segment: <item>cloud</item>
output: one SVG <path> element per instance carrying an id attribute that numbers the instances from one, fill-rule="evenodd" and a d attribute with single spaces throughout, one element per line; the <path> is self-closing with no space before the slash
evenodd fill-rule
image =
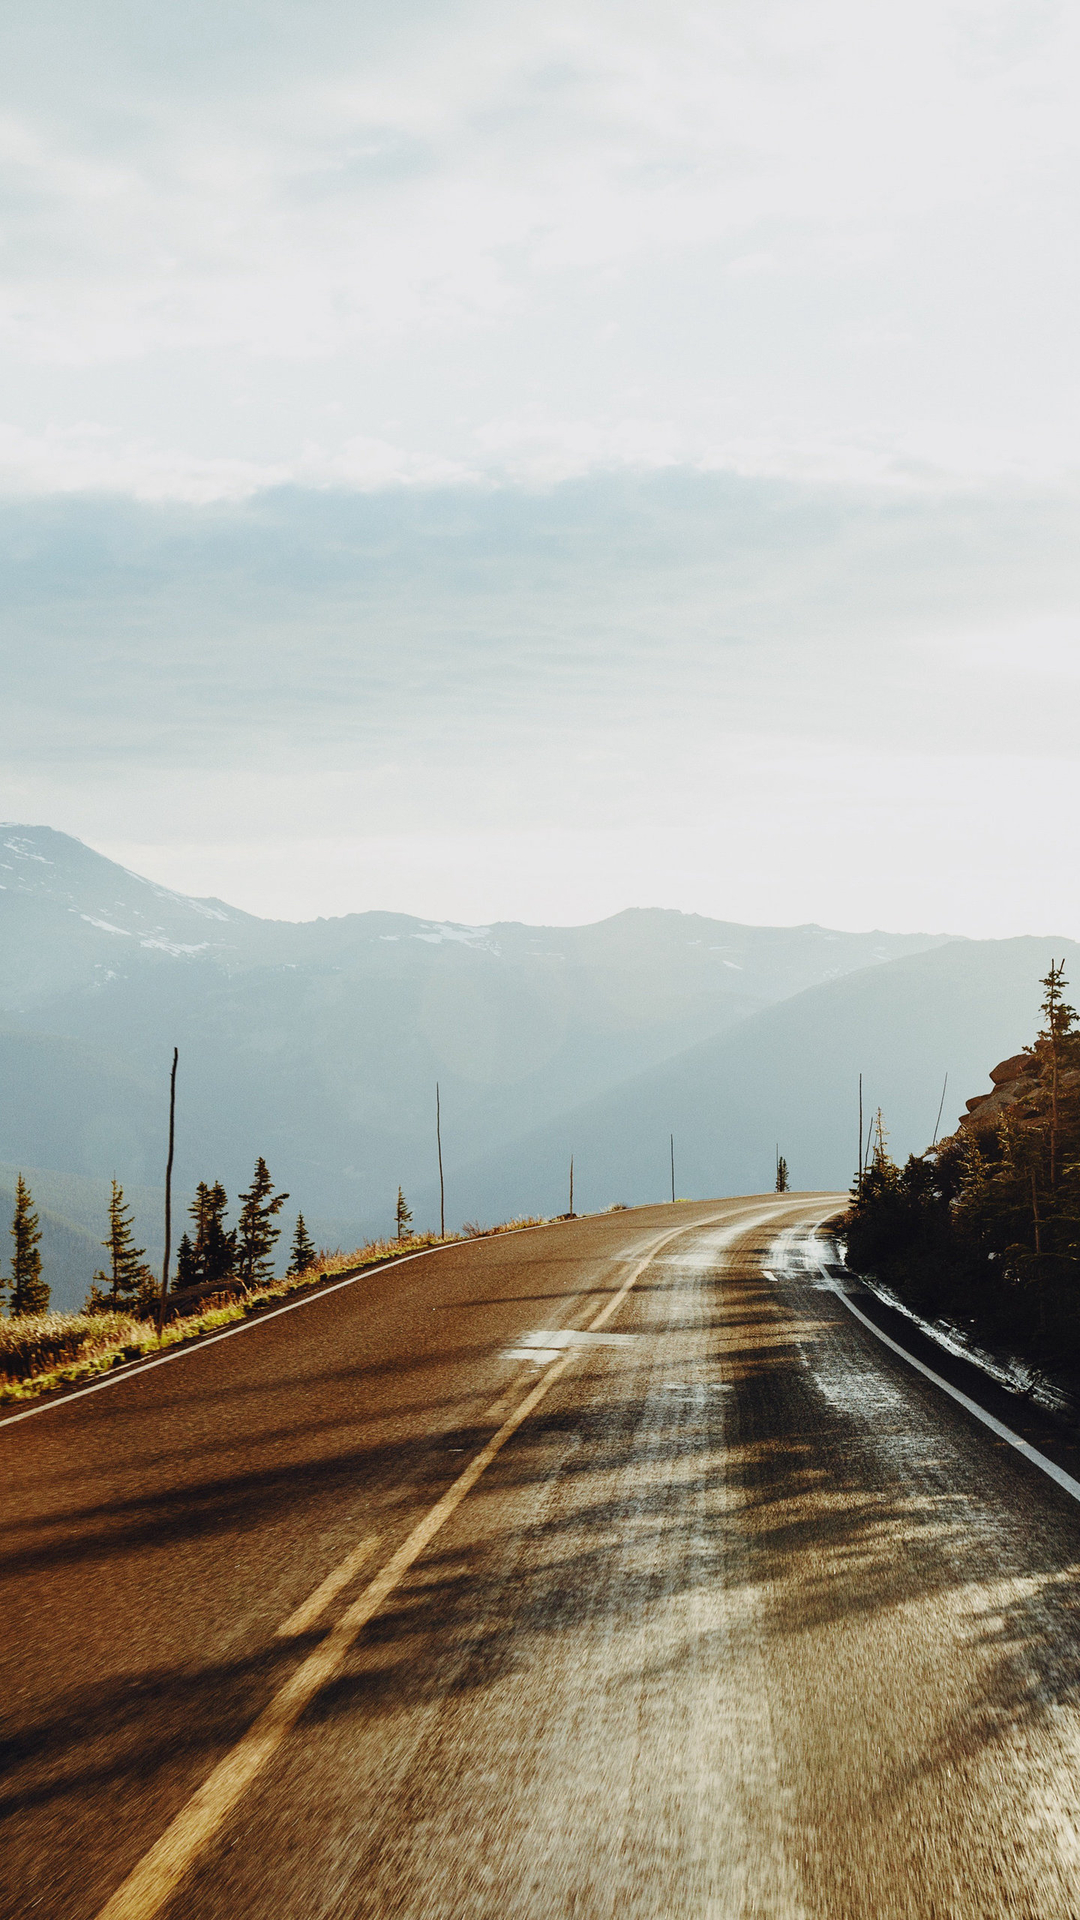
<path id="1" fill-rule="evenodd" d="M 41 0 L 0 27 L 0 109 L 5 267 L 0 303 L 0 524 L 5 814 L 34 811 L 113 846 L 132 843 L 133 806 L 147 846 L 253 876 L 277 903 L 352 872 L 433 886 L 448 845 L 443 914 L 459 884 L 483 918 L 532 878 L 554 888 L 578 845 L 581 895 L 601 867 L 640 897 L 724 880 L 749 907 L 855 901 L 877 846 L 890 850 L 898 918 L 945 923 L 962 866 L 971 925 L 1003 882 L 1035 911 L 1019 843 L 1053 847 L 1075 769 L 1076 385 L 1079 22 L 1052 0 L 918 0 L 893 11 L 837 0 L 735 0 L 721 8 L 627 0 L 490 1 L 248 0 L 239 7 Z M 291 879 L 274 880 L 269 837 L 295 848 Z M 905 839 L 913 819 L 923 836 L 924 895 Z"/>
<path id="2" fill-rule="evenodd" d="M 402 726 L 412 734 L 426 712 L 440 725 L 475 700 L 481 718 L 523 690 L 590 727 L 603 712 L 654 713 L 659 689 L 734 706 L 745 660 L 785 661 L 796 670 L 799 701 L 813 700 L 813 682 L 872 660 L 874 686 L 886 682 L 890 654 L 939 645 L 939 674 L 968 673 L 973 649 L 989 672 L 1032 663 L 1032 623 L 1069 621 L 1078 599 L 1075 493 L 998 487 L 938 494 L 802 485 L 670 467 L 648 475 L 593 474 L 544 487 L 445 484 L 368 490 L 283 488 L 233 503 L 198 506 L 92 498 L 9 501 L 0 513 L 0 544 L 6 584 L 0 622 L 10 696 L 38 699 L 57 739 L 68 715 L 99 712 L 109 740 L 139 739 L 149 716 L 185 754 L 201 736 L 262 741 L 265 726 L 284 726 L 295 753 L 396 737 L 395 704 L 407 691 Z M 35 744 L 11 738 L 11 753 L 45 748 L 44 719 Z M 207 672 L 219 682 L 213 704 L 204 697 Z"/>
<path id="3" fill-rule="evenodd" d="M 9 14 L 0 48 L 0 150 L 6 159 L 6 245 L 0 340 L 18 383 L 6 406 L 8 483 L 19 488 L 121 486 L 142 497 L 229 498 L 275 485 L 427 483 L 453 473 L 515 479 L 666 460 L 832 479 L 1059 474 L 1075 460 L 1075 221 L 1078 175 L 1074 96 L 1080 27 L 1062 7 L 914 2 L 892 13 L 842 0 L 726 6 L 575 5 L 305 6 L 78 7 L 55 3 Z"/>
<path id="4" fill-rule="evenodd" d="M 1068 492 L 996 489 L 938 494 L 812 486 L 673 470 L 642 477 L 594 475 L 542 489 L 493 487 L 275 492 L 208 508 L 83 498 L 10 503 L 0 516 L 3 815 L 60 824 L 174 884 L 282 913 L 390 904 L 459 917 L 525 917 L 572 918 L 645 899 L 755 918 L 811 918 L 990 930 L 1048 910 L 1067 854 L 1079 739 L 1075 658 L 1080 616 L 1075 497 Z"/>

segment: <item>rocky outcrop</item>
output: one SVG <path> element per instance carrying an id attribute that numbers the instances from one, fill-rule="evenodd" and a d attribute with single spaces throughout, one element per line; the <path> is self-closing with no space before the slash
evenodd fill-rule
<path id="1" fill-rule="evenodd" d="M 1022 1078 L 1029 1077 L 1037 1071 L 1035 1057 L 1030 1053 L 1025 1051 L 1010 1057 L 990 1071 L 989 1077 L 995 1088 L 1004 1085 L 1014 1084 Z"/>
<path id="2" fill-rule="evenodd" d="M 1040 1076 L 1036 1059 L 1030 1054 L 1022 1053 L 1010 1057 L 991 1071 L 992 1092 L 971 1097 L 966 1103 L 967 1111 L 960 1119 L 960 1127 L 975 1133 L 991 1130 L 999 1124 L 1004 1113 L 1012 1111 L 1022 1124 L 1036 1125 L 1045 1116 L 1048 1085 Z M 1067 1068 L 1060 1072 L 1058 1082 L 1059 1097 L 1063 1098 L 1080 1090 L 1080 1068 Z M 1023 1112 L 1025 1104 L 1038 1091 L 1045 1097 L 1028 1113 Z"/>
<path id="3" fill-rule="evenodd" d="M 1038 1086 L 1038 1070 L 1034 1056 L 1026 1052 L 1014 1055 L 1001 1062 L 990 1073 L 992 1092 L 974 1096 L 966 1101 L 967 1112 L 961 1118 L 959 1126 L 978 1131 L 996 1126 L 1004 1112 L 1021 1104 Z"/>

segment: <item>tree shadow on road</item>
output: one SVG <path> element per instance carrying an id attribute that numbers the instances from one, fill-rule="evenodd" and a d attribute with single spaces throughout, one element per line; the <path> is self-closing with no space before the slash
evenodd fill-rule
<path id="1" fill-rule="evenodd" d="M 931 1602 L 972 1596 L 960 1626 L 987 1655 L 988 1686 L 948 1716 L 945 1731 L 908 1763 L 907 1779 L 948 1767 L 950 1754 L 1012 1735 L 1055 1707 L 1077 1704 L 1075 1573 L 1080 1544 L 1075 1507 L 915 1378 L 881 1361 L 829 1297 L 804 1292 L 786 1302 L 748 1268 L 728 1276 L 724 1309 L 687 1300 L 673 1282 L 664 1333 L 701 1336 L 695 1356 L 678 1362 L 648 1343 L 586 1359 L 502 1452 L 447 1534 L 427 1551 L 368 1626 L 346 1663 L 308 1711 L 309 1725 L 371 1727 L 391 1717 L 495 1687 L 546 1658 L 559 1639 L 596 1632 L 605 1645 L 667 1615 L 686 1594 L 745 1592 L 753 1597 L 762 1644 L 781 1665 L 797 1642 L 815 1644 L 828 1628 L 891 1621 Z M 129 1673 L 60 1687 L 44 1714 L 10 1701 L 3 1814 L 11 1822 L 8 1858 L 95 1857 L 95 1829 L 119 1803 L 148 1840 L 252 1719 L 318 1631 L 293 1644 L 269 1641 L 270 1620 L 230 1656 L 167 1662 L 134 1658 Z M 80 1556 L 123 1565 L 136 1550 L 217 1536 L 233 1542 L 291 1515 L 298 1524 L 321 1502 L 329 1514 L 370 1486 L 386 1496 L 384 1556 L 408 1522 L 452 1477 L 491 1430 L 468 1428 L 404 1445 L 347 1446 L 316 1459 L 205 1479 L 147 1507 L 136 1498 L 67 1514 L 71 1534 L 31 1549 L 40 1572 Z M 677 1631 L 669 1655 L 647 1671 L 674 1684 L 703 1655 Z M 122 1594 L 98 1585 L 94 1605 L 117 1604 L 116 1631 L 123 1634 Z M 46 1879 L 55 1912 L 69 1895 Z M 640 1665 L 621 1684 L 647 1677 Z"/>

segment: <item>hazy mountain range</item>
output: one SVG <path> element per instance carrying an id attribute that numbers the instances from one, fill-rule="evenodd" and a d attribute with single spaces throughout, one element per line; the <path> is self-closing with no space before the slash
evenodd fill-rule
<path id="1" fill-rule="evenodd" d="M 848 1186 L 858 1160 L 858 1074 L 863 1074 L 866 1118 L 881 1105 L 891 1151 L 900 1159 L 931 1144 L 941 1105 L 941 1131 L 952 1131 L 969 1095 L 989 1090 L 988 1069 L 1032 1039 L 1040 1023 L 1038 982 L 1052 954 L 1065 960 L 1067 975 L 1080 978 L 1080 947 L 1070 941 L 1024 938 L 995 942 L 957 941 L 805 990 L 694 1046 L 461 1169 L 458 1179 L 481 1215 L 498 1203 L 513 1212 L 534 1192 L 563 1193 L 568 1152 L 575 1151 L 575 1200 L 585 1209 L 611 1198 L 665 1198 L 669 1131 L 674 1134 L 677 1193 L 687 1197 L 754 1191 L 770 1185 L 777 1145 L 790 1164 L 792 1186 L 814 1190 Z"/>
<path id="2" fill-rule="evenodd" d="M 465 926 L 373 912 L 302 924 L 262 921 L 215 900 L 190 900 L 132 874 L 69 837 L 38 826 L 0 828 L 0 1207 L 20 1166 L 32 1168 L 35 1197 L 47 1213 L 45 1250 L 56 1303 L 80 1300 L 99 1254 L 108 1176 L 115 1172 L 135 1199 L 139 1239 L 159 1258 L 167 1080 L 172 1046 L 179 1046 L 177 1184 L 183 1196 L 200 1177 L 221 1178 L 235 1195 L 260 1151 L 322 1241 L 349 1243 L 389 1228 L 399 1182 L 423 1225 L 436 1219 L 435 1081 L 441 1084 L 448 1223 L 565 1208 L 569 1152 L 575 1152 L 578 1208 L 661 1198 L 668 1189 L 668 1135 L 674 1130 L 679 1194 L 757 1190 L 770 1185 L 777 1140 L 798 1186 L 847 1184 L 856 1157 L 856 1074 L 864 1070 L 868 1105 L 881 1101 L 899 1152 L 928 1143 L 946 1068 L 951 1074 L 946 1126 L 995 1060 L 1030 1038 L 1037 1022 L 1038 981 L 1051 951 L 1076 953 L 1063 941 L 968 942 L 933 936 L 742 926 L 669 911 L 636 909 L 589 927 Z"/>

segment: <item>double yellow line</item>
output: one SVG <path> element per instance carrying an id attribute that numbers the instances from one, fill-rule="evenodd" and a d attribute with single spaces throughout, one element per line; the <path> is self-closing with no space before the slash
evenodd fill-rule
<path id="1" fill-rule="evenodd" d="M 547 1365 L 543 1377 L 521 1401 L 321 1641 L 283 1685 L 248 1730 L 199 1787 L 97 1915 L 97 1920 L 153 1920 L 251 1783 L 276 1752 L 307 1707 L 341 1667 L 360 1633 L 486 1471 L 504 1446 L 579 1355 L 569 1348 L 563 1357 Z M 362 1540 L 278 1630 L 282 1637 L 304 1632 L 321 1614 L 375 1549 L 374 1537 Z M 700 1220 L 660 1236 L 637 1263 L 626 1280 L 584 1330 L 594 1332 L 613 1316 L 641 1275 L 668 1242 L 711 1223 Z"/>

